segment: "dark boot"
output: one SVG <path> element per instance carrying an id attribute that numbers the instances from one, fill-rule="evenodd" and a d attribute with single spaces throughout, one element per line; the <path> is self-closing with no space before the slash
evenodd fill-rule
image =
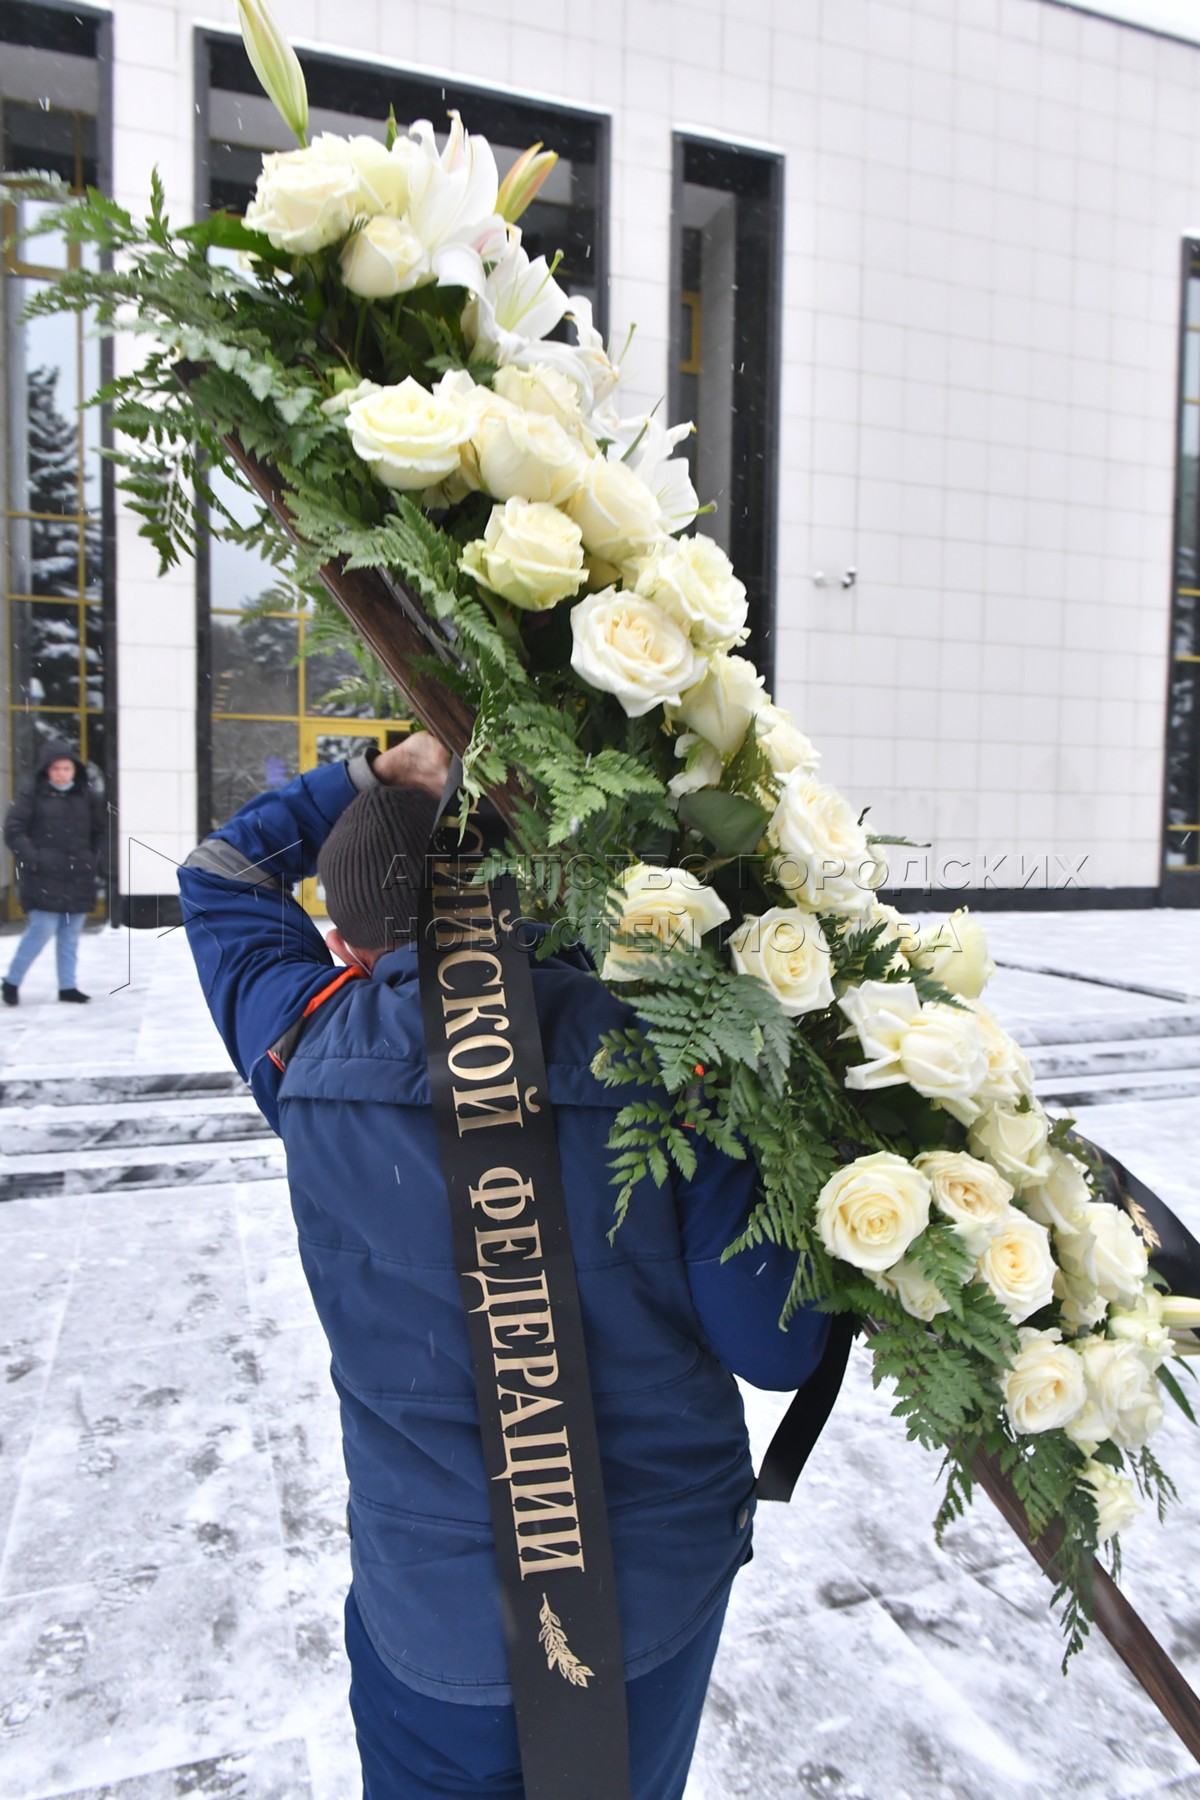
<path id="1" fill-rule="evenodd" d="M 19 994 L 18 987 L 7 980 L 4 980 L 2 986 L 3 1003 L 13 1008 L 19 1004 Z"/>
<path id="2" fill-rule="evenodd" d="M 59 989 L 58 998 L 60 1002 L 85 1003 L 90 1002 L 90 997 L 76 988 Z"/>

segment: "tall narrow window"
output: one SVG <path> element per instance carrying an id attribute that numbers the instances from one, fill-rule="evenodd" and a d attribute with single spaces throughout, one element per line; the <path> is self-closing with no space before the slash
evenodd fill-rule
<path id="1" fill-rule="evenodd" d="M 0 557 L 3 570 L 3 617 L 0 621 L 0 673 L 6 712 L 0 750 L 0 804 L 6 802 L 34 769 L 41 746 L 51 738 L 67 740 L 92 767 L 94 781 L 102 788 L 108 767 L 105 641 L 112 596 L 105 591 L 103 545 L 105 478 L 100 455 L 100 411 L 83 404 L 101 384 L 101 348 L 83 320 L 72 315 L 23 319 L 26 304 L 78 262 L 80 251 L 59 233 L 36 231 L 8 243 L 0 285 L 0 411 L 2 415 Z M 55 171 L 76 191 L 101 183 L 99 39 L 109 27 L 91 12 L 12 5 L 0 11 L 0 168 Z M 18 196 L 0 219 L 0 239 L 36 228 L 46 204 Z M 4 908 L 11 917 L 18 911 L 15 889 L 8 882 Z"/>
<path id="2" fill-rule="evenodd" d="M 771 680 L 774 607 L 782 238 L 783 159 L 772 153 L 719 141 L 676 135 L 674 155 L 670 412 L 673 421 L 690 418 L 697 428 L 688 450 L 699 497 L 716 508 L 697 522 L 726 549 L 749 593 L 751 638 L 745 650 Z"/>
<path id="3" fill-rule="evenodd" d="M 359 743 L 386 743 L 396 723 L 377 717 L 345 652 L 298 657 L 313 628 L 311 617 L 273 605 L 276 575 L 251 551 L 213 542 L 199 558 L 199 650 L 198 755 L 200 831 L 205 834 L 255 792 L 285 782 L 299 769 L 344 756 Z M 441 136 L 452 108 L 493 146 L 501 176 L 527 145 L 539 140 L 560 154 L 552 176 L 521 220 L 523 242 L 531 255 L 563 253 L 557 279 L 568 291 L 589 297 L 599 329 L 605 329 L 607 124 L 605 116 L 305 51 L 302 57 L 310 101 L 310 132 L 383 135 L 389 105 L 402 122 L 427 117 Z M 197 101 L 202 120 L 197 137 L 197 213 L 222 208 L 241 214 L 253 192 L 264 151 L 294 147 L 259 86 L 238 38 L 199 30 L 196 39 Z M 222 495 L 234 511 L 251 504 L 227 483 Z"/>
<path id="4" fill-rule="evenodd" d="M 1176 532 L 1170 671 L 1167 721 L 1164 890 L 1168 900 L 1200 900 L 1200 240 L 1185 243 L 1181 349 Z"/>

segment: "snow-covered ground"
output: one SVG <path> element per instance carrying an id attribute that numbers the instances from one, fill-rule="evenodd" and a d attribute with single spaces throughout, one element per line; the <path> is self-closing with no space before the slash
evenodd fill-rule
<path id="1" fill-rule="evenodd" d="M 80 981 L 96 998 L 89 1009 L 57 1005 L 48 952 L 25 982 L 20 1009 L 0 1014 L 0 1147 L 55 1145 L 65 1191 L 0 1204 L 0 1793 L 4 1800 L 163 1800 L 188 1793 L 232 1800 L 352 1800 L 359 1793 L 338 1616 L 346 1579 L 344 1485 L 326 1353 L 298 1270 L 284 1184 L 271 1171 L 238 1098 L 174 1097 L 159 1077 L 224 1069 L 226 1060 L 201 1004 L 181 937 L 102 931 L 85 938 Z M 929 1528 L 938 1490 L 932 1461 L 906 1441 L 857 1353 L 839 1406 L 790 1506 L 760 1507 L 754 1561 L 738 1578 L 687 1799 L 1034 1800 L 1042 1796 L 1200 1796 L 1200 1772 L 1104 1643 L 1094 1642 L 1064 1681 L 1045 1581 L 983 1499 L 937 1550 Z M 992 915 L 986 922 L 1002 967 L 989 995 L 996 1010 L 1034 1045 L 1146 1041 L 1146 1072 L 1080 1117 L 1084 1128 L 1156 1187 L 1200 1234 L 1200 1058 L 1190 1063 L 1188 1012 L 1200 1014 L 1200 913 Z M 1145 1519 L 1124 1534 L 1125 1589 L 1192 1681 L 1200 1683 L 1200 1433 L 1172 1418 L 1159 1441 L 1183 1496 L 1166 1530 Z M 748 1391 L 748 1415 L 760 1450 L 785 1402 Z M 10 1153 L 0 1175 L 36 1186 L 37 1158 Z M 1174 1098 L 1149 1098 L 1160 1064 Z"/>

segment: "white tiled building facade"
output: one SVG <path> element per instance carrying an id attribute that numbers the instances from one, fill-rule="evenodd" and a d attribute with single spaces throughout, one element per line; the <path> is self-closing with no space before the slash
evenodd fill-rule
<path id="1" fill-rule="evenodd" d="M 296 43 L 372 65 L 451 76 L 608 115 L 609 330 L 639 326 L 627 363 L 631 411 L 667 392 L 671 357 L 675 134 L 732 142 L 783 158 L 774 666 L 776 691 L 824 752 L 824 770 L 881 829 L 932 843 L 931 851 L 895 852 L 897 882 L 974 891 L 1022 884 L 1163 896 L 1163 794 L 1180 408 L 1180 329 L 1185 241 L 1200 234 L 1200 48 L 1046 0 L 538 0 L 274 0 L 281 21 Z M 162 578 L 131 517 L 117 507 L 115 567 L 116 785 L 124 843 L 121 892 L 146 897 L 172 889 L 171 868 L 197 836 L 197 588 L 190 568 Z M 196 31 L 232 30 L 231 4 L 210 15 L 181 0 L 114 0 L 111 15 L 111 182 L 119 201 L 140 207 L 157 164 L 180 222 L 196 208 Z M 1192 894 L 1180 872 L 1165 897 Z"/>

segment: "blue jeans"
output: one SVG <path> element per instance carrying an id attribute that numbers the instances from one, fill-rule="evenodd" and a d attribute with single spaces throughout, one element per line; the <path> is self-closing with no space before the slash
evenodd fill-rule
<path id="1" fill-rule="evenodd" d="M 352 1671 L 350 1701 L 363 1771 L 363 1800 L 524 1800 L 513 1707 L 479 1706 L 430 1698 L 397 1680 L 382 1662 L 368 1638 L 351 1589 L 346 1605 L 346 1643 Z M 627 1684 L 633 1800 L 681 1800 L 694 1748 L 707 1687 L 725 1614 L 727 1592 L 713 1615 L 690 1642 L 668 1662 Z"/>
<path id="2" fill-rule="evenodd" d="M 56 936 L 57 979 L 60 991 L 75 988 L 78 945 L 86 915 L 82 912 L 67 913 L 30 909 L 26 928 L 18 944 L 5 979 L 13 986 L 18 986 L 31 965 L 52 937 Z"/>

